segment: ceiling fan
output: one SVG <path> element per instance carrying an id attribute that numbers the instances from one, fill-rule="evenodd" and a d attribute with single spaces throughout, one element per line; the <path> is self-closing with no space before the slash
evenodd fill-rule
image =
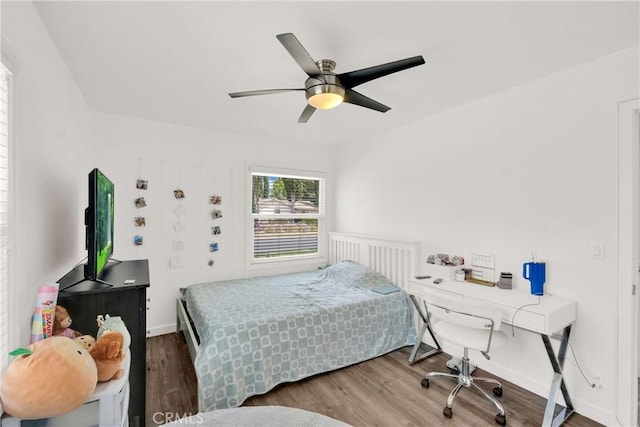
<path id="1" fill-rule="evenodd" d="M 304 88 L 258 90 L 229 93 L 231 98 L 271 94 L 292 91 L 305 91 L 308 104 L 297 121 L 305 124 L 317 109 L 331 109 L 345 102 L 382 112 L 389 111 L 389 107 L 363 95 L 352 89 L 359 85 L 386 75 L 424 64 L 425 62 L 422 56 L 417 56 L 336 75 L 333 71 L 337 63 L 329 59 L 314 61 L 296 37 L 291 33 L 286 33 L 275 36 L 308 76 Z"/>

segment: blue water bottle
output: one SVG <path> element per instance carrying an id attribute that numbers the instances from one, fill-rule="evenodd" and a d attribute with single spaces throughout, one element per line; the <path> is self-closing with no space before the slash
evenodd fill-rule
<path id="1" fill-rule="evenodd" d="M 533 295 L 543 295 L 543 289 L 546 278 L 546 264 L 543 262 L 532 262 L 534 261 L 523 264 L 523 277 L 530 281 L 531 293 Z"/>

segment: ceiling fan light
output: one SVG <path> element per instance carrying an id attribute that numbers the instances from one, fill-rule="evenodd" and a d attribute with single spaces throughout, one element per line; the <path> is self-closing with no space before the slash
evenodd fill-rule
<path id="1" fill-rule="evenodd" d="M 310 105 L 317 109 L 331 109 L 336 107 L 343 102 L 345 93 L 344 89 L 340 86 L 332 84 L 325 84 L 321 85 L 317 85 L 307 89 L 307 100 Z"/>
<path id="2" fill-rule="evenodd" d="M 308 103 L 312 106 L 318 109 L 331 109 L 336 107 L 343 102 L 343 97 L 337 94 L 331 93 L 323 93 L 314 95 L 308 99 Z"/>

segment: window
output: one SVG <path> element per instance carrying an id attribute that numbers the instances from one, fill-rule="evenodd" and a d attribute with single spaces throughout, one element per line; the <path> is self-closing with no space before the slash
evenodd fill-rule
<path id="1" fill-rule="evenodd" d="M 267 168 L 251 168 L 251 232 L 253 244 L 252 257 L 253 262 L 259 262 L 320 256 L 320 239 L 323 229 L 324 207 L 324 175 L 319 173 L 296 171 L 286 171 Z"/>
<path id="2" fill-rule="evenodd" d="M 9 308 L 8 301 L 8 284 L 9 234 L 9 228 L 8 224 L 9 214 L 8 204 L 9 200 L 9 112 L 9 93 L 11 72 L 0 62 L 0 373 L 8 364 L 8 312 Z M 0 414 L 2 409 L 0 405 Z"/>

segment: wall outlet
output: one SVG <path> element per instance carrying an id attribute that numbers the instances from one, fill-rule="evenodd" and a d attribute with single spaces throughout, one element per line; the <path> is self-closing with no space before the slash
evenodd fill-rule
<path id="1" fill-rule="evenodd" d="M 591 383 L 591 388 L 602 388 L 602 379 L 600 375 L 600 372 L 592 372 L 592 375 L 588 378 Z"/>

